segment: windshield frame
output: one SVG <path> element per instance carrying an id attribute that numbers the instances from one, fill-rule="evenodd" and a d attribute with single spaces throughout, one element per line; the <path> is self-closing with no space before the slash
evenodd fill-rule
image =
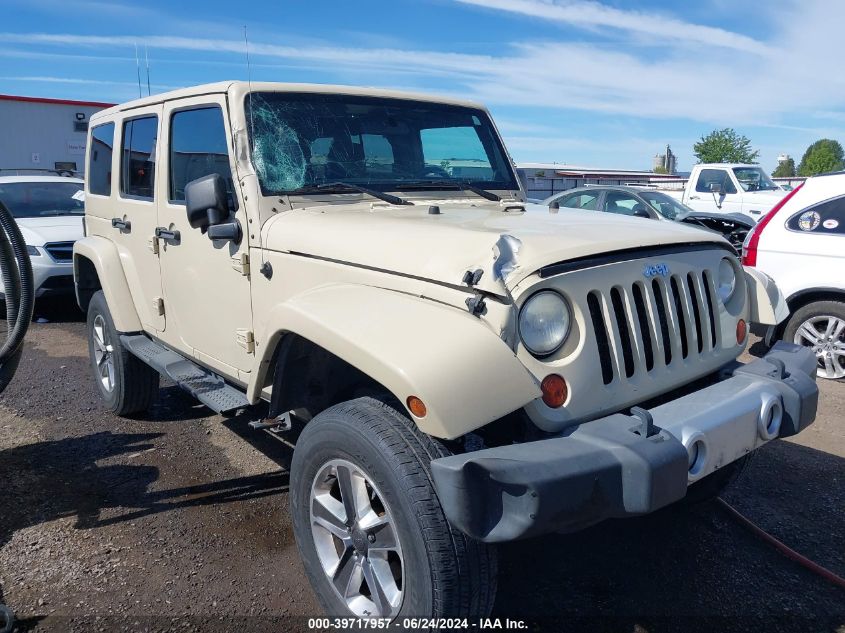
<path id="1" fill-rule="evenodd" d="M 444 191 L 454 191 L 460 183 L 485 190 L 518 192 L 522 189 L 511 158 L 489 113 L 483 108 L 437 101 L 391 96 L 360 95 L 348 93 L 284 92 L 257 90 L 243 94 L 243 104 L 250 160 L 256 175 L 263 196 L 307 196 L 341 192 L 326 188 L 321 192 L 313 191 L 313 186 L 337 182 L 361 186 L 381 192 L 437 191 L 436 185 L 442 182 Z M 267 186 L 266 180 L 257 164 L 255 142 L 259 135 L 252 132 L 255 127 L 253 103 L 258 97 L 270 102 L 314 101 L 319 104 L 333 103 L 393 107 L 400 110 L 398 118 L 401 122 L 401 108 L 415 108 L 433 111 L 442 110 L 455 117 L 462 114 L 475 117 L 480 122 L 474 126 L 484 131 L 484 138 L 479 133 L 479 140 L 486 155 L 489 166 L 498 175 L 503 176 L 502 180 L 483 180 L 461 176 L 449 177 L 423 178 L 419 174 L 381 179 L 370 177 L 329 177 L 306 179 L 297 187 L 280 188 Z M 296 142 L 302 151 L 302 139 L 297 137 Z M 361 131 L 360 136 L 368 135 L 368 131 Z M 416 129 L 439 129 L 422 127 Z"/>
<path id="2" fill-rule="evenodd" d="M 41 180 L 19 180 L 21 181 L 4 182 L 0 183 L 0 199 L 10 211 L 15 219 L 41 218 L 52 217 L 80 217 L 85 214 L 84 193 L 84 183 L 73 181 Z M 74 198 L 72 194 L 61 196 L 55 196 L 55 201 L 75 200 L 74 208 L 52 208 L 46 205 L 41 212 L 21 212 L 19 200 L 10 200 L 2 190 L 11 188 L 20 189 L 30 188 L 37 189 L 67 189 L 71 187 L 77 188 L 77 193 L 81 192 L 82 199 Z"/>
<path id="3" fill-rule="evenodd" d="M 737 167 L 732 168 L 733 175 L 737 183 L 742 189 L 744 192 L 767 191 L 777 191 L 782 190 L 761 167 L 753 165 Z M 746 188 L 739 176 L 737 170 L 755 171 L 760 174 L 760 183 L 767 183 L 767 186 L 754 189 Z"/>

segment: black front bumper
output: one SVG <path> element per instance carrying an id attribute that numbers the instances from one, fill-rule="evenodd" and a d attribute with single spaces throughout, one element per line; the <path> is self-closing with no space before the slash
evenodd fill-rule
<path id="1" fill-rule="evenodd" d="M 433 460 L 431 465 L 435 486 L 447 518 L 457 528 L 476 539 L 488 542 L 508 541 L 544 533 L 574 531 L 607 519 L 647 514 L 683 498 L 691 481 L 706 475 L 762 445 L 774 437 L 792 436 L 814 421 L 818 395 L 815 379 L 815 357 L 807 349 L 779 342 L 764 359 L 727 368 L 722 381 L 649 411 L 658 427 L 652 433 L 644 432 L 642 418 L 618 413 L 579 425 L 554 438 L 487 449 Z M 704 441 L 711 460 L 697 476 L 690 468 L 690 442 Z M 774 434 L 761 422 L 760 403 L 769 403 L 779 401 L 783 416 Z"/>

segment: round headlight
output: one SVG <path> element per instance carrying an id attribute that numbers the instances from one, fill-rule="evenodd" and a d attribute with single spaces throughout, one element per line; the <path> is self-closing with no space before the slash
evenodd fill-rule
<path id="1" fill-rule="evenodd" d="M 734 293 L 736 288 L 736 270 L 734 266 L 728 258 L 723 258 L 720 262 L 718 272 L 718 278 L 717 289 L 718 295 L 722 302 L 726 304 L 730 300 Z"/>
<path id="2" fill-rule="evenodd" d="M 523 305 L 519 315 L 519 334 L 524 345 L 531 353 L 537 356 L 546 356 L 558 350 L 564 342 L 570 330 L 571 314 L 566 302 L 561 295 L 552 291 L 541 291 L 534 295 Z"/>

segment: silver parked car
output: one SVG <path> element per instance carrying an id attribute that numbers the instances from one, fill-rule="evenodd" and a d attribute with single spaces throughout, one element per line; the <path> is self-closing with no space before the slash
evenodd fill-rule
<path id="1" fill-rule="evenodd" d="M 746 235 L 755 223 L 747 216 L 736 213 L 712 213 L 693 210 L 665 193 L 642 187 L 609 186 L 587 186 L 569 190 L 552 196 L 537 204 L 528 206 L 538 210 L 555 212 L 568 209 L 591 210 L 650 219 L 674 221 L 692 225 L 722 234 L 739 252 Z"/>

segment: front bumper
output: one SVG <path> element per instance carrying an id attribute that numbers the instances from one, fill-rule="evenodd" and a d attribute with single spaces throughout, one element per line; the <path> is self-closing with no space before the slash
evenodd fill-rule
<path id="1" fill-rule="evenodd" d="M 688 485 L 753 451 L 774 438 L 795 435 L 815 420 L 818 397 L 815 357 L 808 349 L 779 341 L 763 358 L 744 365 L 737 363 L 725 368 L 719 382 L 636 415 L 615 414 L 570 428 L 564 434 L 548 439 L 487 449 L 433 460 L 431 466 L 435 486 L 446 516 L 455 527 L 474 538 L 487 542 L 508 541 L 549 532 L 573 531 L 606 519 L 646 514 L 684 498 Z M 649 414 L 655 426 L 650 432 L 646 430 Z"/>

